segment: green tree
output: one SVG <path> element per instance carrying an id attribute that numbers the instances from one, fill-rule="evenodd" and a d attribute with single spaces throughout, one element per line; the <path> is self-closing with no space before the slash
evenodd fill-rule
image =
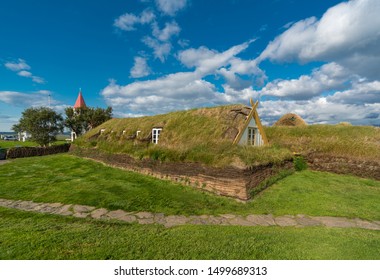
<path id="1" fill-rule="evenodd" d="M 64 130 L 63 121 L 62 116 L 51 109 L 46 107 L 40 107 L 38 108 L 28 108 L 23 112 L 18 124 L 14 125 L 13 128 L 15 132 L 25 131 L 31 134 L 31 140 L 36 142 L 41 146 L 45 146 L 52 142 L 56 141 L 56 135 Z"/>
<path id="2" fill-rule="evenodd" d="M 71 107 L 65 109 L 66 118 L 64 122 L 65 126 L 75 132 L 78 136 L 82 134 L 86 131 L 90 130 L 112 118 L 112 109 L 113 108 L 109 107 L 105 109 L 88 107 L 75 109 Z"/>
<path id="3" fill-rule="evenodd" d="M 76 135 L 80 135 L 86 130 L 85 113 L 86 108 L 79 108 L 74 110 L 72 107 L 66 107 L 65 110 L 66 117 L 64 121 L 64 125 L 76 133 Z"/>

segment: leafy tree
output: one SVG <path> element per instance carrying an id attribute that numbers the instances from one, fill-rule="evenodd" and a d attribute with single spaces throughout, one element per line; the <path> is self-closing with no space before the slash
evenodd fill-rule
<path id="1" fill-rule="evenodd" d="M 64 123 L 66 127 L 67 127 L 73 131 L 78 135 L 80 135 L 86 131 L 90 130 L 99 125 L 112 118 L 112 108 L 108 107 L 107 109 L 87 107 L 83 108 L 79 108 L 75 109 L 71 107 L 65 108 L 66 118 Z"/>
<path id="2" fill-rule="evenodd" d="M 76 135 L 80 135 L 86 130 L 85 113 L 84 115 L 85 108 L 80 108 L 75 110 L 71 107 L 66 107 L 65 110 L 66 117 L 64 123 L 64 125 L 76 133 Z"/>
<path id="3" fill-rule="evenodd" d="M 12 126 L 12 130 L 18 134 L 22 132 L 23 131 L 21 127 L 20 128 L 20 124 L 16 124 Z"/>
<path id="4" fill-rule="evenodd" d="M 18 124 L 13 126 L 13 130 L 16 132 L 25 131 L 31 134 L 31 140 L 37 142 L 41 146 L 45 146 L 50 143 L 56 141 L 56 135 L 64 130 L 63 121 L 62 116 L 51 109 L 46 107 L 40 107 L 38 108 L 28 108 L 23 112 Z"/>
<path id="5" fill-rule="evenodd" d="M 87 130 L 90 130 L 98 126 L 112 118 L 112 107 L 107 107 L 106 109 L 98 108 L 87 108 L 87 112 L 85 113 L 86 117 L 87 125 Z"/>

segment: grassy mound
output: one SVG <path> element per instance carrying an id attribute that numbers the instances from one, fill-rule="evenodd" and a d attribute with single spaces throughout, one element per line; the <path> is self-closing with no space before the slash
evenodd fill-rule
<path id="1" fill-rule="evenodd" d="M 231 105 L 212 108 L 206 108 L 175 112 L 155 116 L 135 118 L 113 119 L 90 131 L 75 142 L 78 146 L 95 148 L 112 153 L 126 153 L 137 159 L 148 158 L 161 161 L 179 162 L 190 161 L 218 167 L 232 165 L 240 167 L 280 162 L 292 158 L 294 151 L 306 154 L 318 152 L 334 156 L 341 156 L 363 160 L 379 161 L 380 157 L 380 129 L 374 127 L 335 125 L 301 125 L 303 120 L 296 117 L 294 122 L 297 126 L 284 126 L 264 127 L 269 141 L 269 145 L 262 147 L 241 146 L 232 144 L 234 139 L 243 126 L 249 109 L 241 105 Z M 153 127 L 159 127 L 163 128 L 157 145 L 150 143 L 151 133 Z M 139 136 L 135 134 L 140 131 Z M 104 129 L 103 133 L 99 132 Z"/>
<path id="2" fill-rule="evenodd" d="M 306 126 L 307 124 L 301 117 L 296 114 L 290 113 L 288 113 L 281 117 L 274 125 L 275 126 Z"/>
<path id="3" fill-rule="evenodd" d="M 113 119 L 90 131 L 75 142 L 78 146 L 87 147 L 95 147 L 103 151 L 114 153 L 126 153 L 136 158 L 150 158 L 162 161 L 183 161 L 200 162 L 208 165 L 219 166 L 235 165 L 241 167 L 259 164 L 265 164 L 273 162 L 279 162 L 291 158 L 292 154 L 289 150 L 270 146 L 258 148 L 254 147 L 242 147 L 231 144 L 243 125 L 250 110 L 241 105 L 231 105 L 212 108 L 206 108 L 175 112 L 161 115 L 137 118 Z M 158 145 L 150 143 L 151 132 L 154 127 L 163 127 Z M 140 131 L 137 137 L 136 131 Z"/>
<path id="4" fill-rule="evenodd" d="M 276 145 L 283 148 L 286 148 L 293 152 L 308 153 L 321 153 L 332 156 L 340 156 L 355 159 L 379 161 L 380 157 L 380 128 L 365 126 L 322 125 L 310 125 L 301 127 L 267 127 L 266 132 L 269 140 L 272 145 Z"/>

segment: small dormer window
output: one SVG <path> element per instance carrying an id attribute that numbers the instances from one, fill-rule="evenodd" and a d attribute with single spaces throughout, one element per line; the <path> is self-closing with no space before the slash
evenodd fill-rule
<path id="1" fill-rule="evenodd" d="M 103 134 L 105 131 L 105 129 L 100 129 L 100 134 Z"/>
<path id="2" fill-rule="evenodd" d="M 158 144 L 159 137 L 162 130 L 162 128 L 153 128 L 152 131 L 152 143 L 157 144 Z"/>

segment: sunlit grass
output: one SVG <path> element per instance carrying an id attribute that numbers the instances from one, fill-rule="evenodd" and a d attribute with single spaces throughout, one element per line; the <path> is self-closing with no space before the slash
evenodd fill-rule
<path id="1" fill-rule="evenodd" d="M 189 215 L 234 213 L 243 215 L 268 213 L 276 215 L 301 214 L 316 216 L 328 215 L 332 216 L 355 217 L 372 220 L 380 220 L 380 181 L 361 179 L 356 177 L 309 171 L 297 172 L 278 182 L 254 198 L 251 202 L 244 204 L 231 199 L 214 195 L 189 187 L 135 173 L 109 167 L 99 163 L 64 154 L 51 156 L 17 159 L 0 167 L 0 198 L 27 200 L 32 200 L 38 202 L 59 202 L 67 204 L 82 204 L 111 209 L 122 209 L 128 211 L 148 211 L 169 214 L 178 214 Z"/>
<path id="2" fill-rule="evenodd" d="M 116 222 L 99 221 L 17 211 L 0 207 L 0 259 L 177 259 L 252 259 L 346 259 L 379 259 L 380 237 L 379 231 L 346 228 L 342 229 L 318 227 L 299 228 L 219 226 L 181 226 L 167 229 L 160 225 L 141 225 Z"/>

